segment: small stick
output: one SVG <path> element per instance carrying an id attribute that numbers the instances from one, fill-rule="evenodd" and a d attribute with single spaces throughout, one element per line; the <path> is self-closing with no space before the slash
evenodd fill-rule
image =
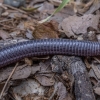
<path id="1" fill-rule="evenodd" d="M 14 10 L 18 11 L 22 13 L 30 16 L 30 17 L 34 18 L 35 17 L 26 12 L 22 10 L 11 6 L 6 4 L 2 4 L 5 6 Z"/>
<path id="2" fill-rule="evenodd" d="M 52 100 L 58 89 L 56 85 L 54 87 L 54 91 L 53 92 L 48 100 Z"/>
<path id="3" fill-rule="evenodd" d="M 12 20 L 14 19 L 3 19 L 5 20 L 0 20 L 0 23 L 4 22 L 8 21 L 7 22 Z"/>
<path id="4" fill-rule="evenodd" d="M 26 12 L 20 9 L 18 9 L 9 5 L 5 4 L 2 4 L 5 6 L 14 10 L 16 10 L 22 13 L 26 14 Z"/>
<path id="5" fill-rule="evenodd" d="M 2 90 L 0 95 L 0 99 L 1 99 L 5 89 L 9 81 L 16 69 L 18 65 L 18 64 L 17 62 L 14 68 L 8 78 Z"/>
<path id="6" fill-rule="evenodd" d="M 98 58 L 94 57 L 95 60 L 99 63 L 100 63 L 100 60 Z"/>

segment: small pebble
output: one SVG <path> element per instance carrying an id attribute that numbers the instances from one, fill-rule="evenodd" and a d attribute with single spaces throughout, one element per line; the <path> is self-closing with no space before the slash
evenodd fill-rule
<path id="1" fill-rule="evenodd" d="M 3 3 L 14 7 L 18 7 L 16 8 L 23 6 L 25 7 L 26 1 L 27 0 L 4 0 L 4 2 Z"/>

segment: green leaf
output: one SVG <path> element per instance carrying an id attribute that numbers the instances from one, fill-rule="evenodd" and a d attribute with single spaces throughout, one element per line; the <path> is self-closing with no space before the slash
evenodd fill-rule
<path id="1" fill-rule="evenodd" d="M 59 6 L 53 13 L 54 14 L 52 14 L 48 17 L 45 19 L 41 21 L 39 21 L 39 23 L 43 23 L 49 20 L 52 16 L 60 11 L 66 4 L 70 2 L 70 0 L 63 0 L 61 4 Z"/>

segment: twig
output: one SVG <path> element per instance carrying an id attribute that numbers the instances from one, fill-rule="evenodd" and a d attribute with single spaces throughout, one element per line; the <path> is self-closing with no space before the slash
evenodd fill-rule
<path id="1" fill-rule="evenodd" d="M 3 22 L 9 21 L 14 19 L 3 19 L 5 20 L 0 20 L 0 23 Z"/>
<path id="2" fill-rule="evenodd" d="M 22 10 L 11 6 L 6 4 L 2 4 L 5 6 L 15 10 L 27 15 L 31 16 L 29 17 L 35 17 L 26 12 Z"/>
<path id="3" fill-rule="evenodd" d="M 5 6 L 14 10 L 16 10 L 22 13 L 26 14 L 26 12 L 22 10 L 11 6 L 6 4 L 2 4 Z"/>
<path id="4" fill-rule="evenodd" d="M 0 23 L 0 25 L 1 25 L 7 28 L 13 29 L 15 28 L 7 25 L 5 25 Z"/>
<path id="5" fill-rule="evenodd" d="M 95 60 L 99 63 L 100 63 L 100 60 L 98 58 L 94 57 Z"/>
<path id="6" fill-rule="evenodd" d="M 28 6 L 29 7 L 34 5 L 35 3 L 44 2 L 46 0 L 33 0 L 33 2 L 32 0 Z"/>
<path id="7" fill-rule="evenodd" d="M 1 99 L 5 89 L 9 81 L 16 69 L 18 65 L 18 64 L 17 62 L 14 68 L 8 78 L 2 90 L 0 95 L 0 99 Z"/>
<path id="8" fill-rule="evenodd" d="M 47 100 L 52 100 L 58 89 L 56 83 L 54 86 L 54 90 L 49 99 Z"/>
<path id="9" fill-rule="evenodd" d="M 54 72 L 51 71 L 45 71 L 41 72 L 38 72 L 38 74 L 49 74 Z"/>
<path id="10" fill-rule="evenodd" d="M 87 68 L 90 69 L 91 67 L 86 58 L 85 61 L 84 61 Z"/>

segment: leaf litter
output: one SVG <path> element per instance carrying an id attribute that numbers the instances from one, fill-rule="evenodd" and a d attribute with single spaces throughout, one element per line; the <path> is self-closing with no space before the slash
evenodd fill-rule
<path id="1" fill-rule="evenodd" d="M 41 0 L 19 0 L 15 3 L 14 4 L 14 0 L 1 0 L 0 3 L 0 48 L 2 48 L 7 45 L 14 44 L 21 41 L 25 41 L 35 39 L 39 39 L 60 38 L 75 39 L 89 41 L 87 40 L 96 41 L 100 41 L 100 1 L 98 0 L 78 0 L 74 1 L 72 0 L 60 11 L 51 17 L 50 21 L 46 22 L 42 24 L 38 23 L 40 21 L 46 18 L 52 14 L 57 8 L 62 1 L 63 0 L 47 0 L 49 1 Z M 48 56 L 50 57 L 44 56 L 45 57 L 32 58 L 34 57 L 22 59 L 16 69 L 12 76 L 8 82 L 6 88 L 3 93 L 2 96 L 2 100 L 75 100 L 75 94 L 73 91 L 75 86 L 74 81 L 74 77 L 68 73 L 68 71 L 67 67 L 69 66 L 67 61 L 66 60 L 63 56 Z M 100 67 L 99 69 L 100 63 L 100 58 L 92 57 L 94 58 L 88 57 L 90 58 L 83 58 L 85 64 L 86 64 L 87 71 L 89 75 L 88 75 L 92 84 L 92 88 L 93 88 L 96 99 L 94 100 L 99 100 L 100 98 L 100 75 L 99 77 L 100 71 Z M 0 89 L 2 90 L 6 81 L 11 74 L 12 70 L 13 70 L 14 64 L 12 64 L 0 70 Z"/>

